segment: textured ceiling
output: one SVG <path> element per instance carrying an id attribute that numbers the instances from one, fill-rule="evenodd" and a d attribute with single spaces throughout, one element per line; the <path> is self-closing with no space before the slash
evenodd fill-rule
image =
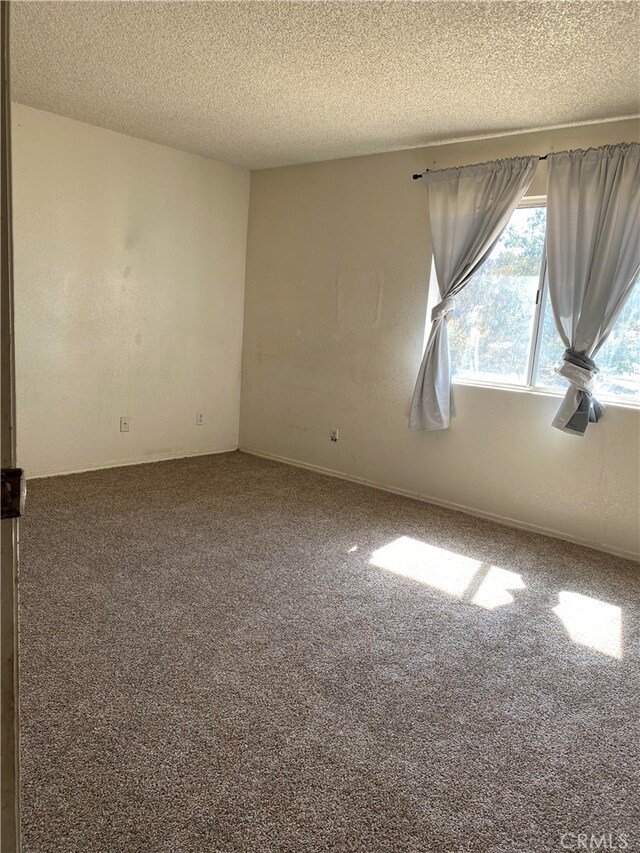
<path id="1" fill-rule="evenodd" d="M 639 111 L 640 3 L 592 0 L 481 2 L 392 2 L 18 2 L 12 4 L 12 97 L 16 101 L 121 132 L 251 168 L 315 161 L 424 145 L 431 142 L 636 115 Z"/>

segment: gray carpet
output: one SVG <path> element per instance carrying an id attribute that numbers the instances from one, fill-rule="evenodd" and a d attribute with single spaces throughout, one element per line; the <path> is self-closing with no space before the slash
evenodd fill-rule
<path id="1" fill-rule="evenodd" d="M 538 853 L 577 843 L 579 833 L 628 834 L 628 850 L 640 849 L 640 786 L 640 566 L 622 559 L 240 453 L 235 453 L 32 481 L 22 531 L 20 571 L 23 811 L 24 853 L 321 853 L 326 850 L 377 853 Z M 527 588 L 513 589 L 501 606 L 491 607 L 490 566 L 518 574 Z M 584 604 L 575 642 L 556 609 L 561 592 L 579 593 Z M 418 540 L 418 557 L 407 578 L 394 571 L 406 539 Z M 622 608 L 621 658 L 610 631 L 611 604 Z M 465 589 L 445 591 L 458 575 L 474 559 L 479 569 Z M 396 542 L 375 559 L 389 567 L 371 565 L 372 553 Z"/>

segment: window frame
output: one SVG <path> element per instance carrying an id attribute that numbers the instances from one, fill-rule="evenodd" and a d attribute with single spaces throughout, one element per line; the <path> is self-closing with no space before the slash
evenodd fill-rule
<path id="1" fill-rule="evenodd" d="M 562 397 L 566 393 L 566 389 L 553 388 L 536 383 L 544 323 L 544 313 L 548 292 L 548 284 L 546 254 L 543 249 L 536 300 L 534 318 L 530 341 L 526 370 L 526 383 L 501 382 L 496 380 L 486 380 L 451 376 L 452 384 L 475 387 L 483 387 Z M 598 399 L 611 405 L 634 409 L 640 408 L 640 401 L 630 396 L 599 393 L 596 387 L 596 395 Z M 547 204 L 546 196 L 531 196 L 523 199 L 516 209 L 529 208 L 546 208 Z M 432 261 L 431 282 L 437 290 L 437 281 L 435 277 L 435 269 Z"/>
<path id="2" fill-rule="evenodd" d="M 539 359 L 543 328 L 543 315 L 548 285 L 546 273 L 547 269 L 546 254 L 546 239 L 545 239 L 539 275 L 538 290 L 537 288 L 533 329 L 531 334 L 530 347 L 526 376 L 527 380 L 525 388 L 536 388 L 534 381 L 536 377 Z M 527 199 L 520 204 L 518 208 L 545 208 L 545 218 L 546 216 L 546 196 Z"/>

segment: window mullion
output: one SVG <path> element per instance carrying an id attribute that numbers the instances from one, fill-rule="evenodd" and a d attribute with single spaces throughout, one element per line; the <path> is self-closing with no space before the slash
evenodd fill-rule
<path id="1" fill-rule="evenodd" d="M 546 300 L 547 279 L 546 248 L 546 240 L 544 242 L 540 272 L 540 277 L 538 290 L 536 296 L 537 301 L 531 338 L 531 342 L 527 368 L 527 384 L 530 388 L 535 385 L 535 379 L 537 371 L 543 329 L 544 311 Z"/>

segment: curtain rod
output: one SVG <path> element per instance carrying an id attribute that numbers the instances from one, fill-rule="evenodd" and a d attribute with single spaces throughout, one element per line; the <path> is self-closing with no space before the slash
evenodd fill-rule
<path id="1" fill-rule="evenodd" d="M 438 171 L 440 170 L 436 170 L 426 169 L 423 173 L 419 174 L 413 174 L 412 178 L 415 180 L 421 179 L 424 175 L 430 172 L 434 171 Z M 544 155 L 537 158 L 541 161 L 542 160 L 546 160 L 548 156 L 549 155 Z"/>

